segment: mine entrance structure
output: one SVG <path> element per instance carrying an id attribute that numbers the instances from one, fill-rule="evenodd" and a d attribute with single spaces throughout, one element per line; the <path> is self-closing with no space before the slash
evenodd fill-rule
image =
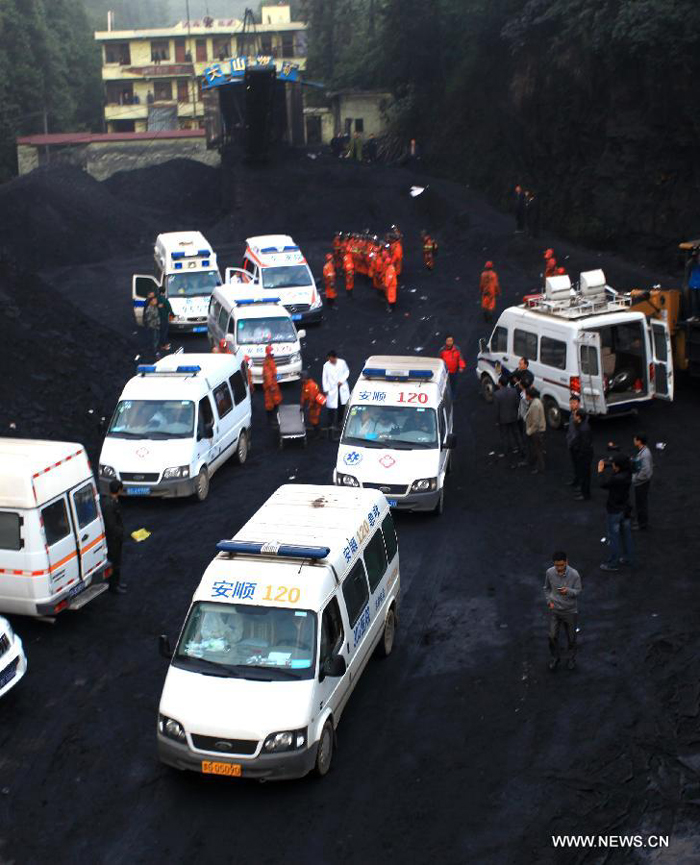
<path id="1" fill-rule="evenodd" d="M 242 158 L 252 162 L 262 162 L 268 160 L 275 145 L 286 140 L 290 145 L 304 145 L 303 107 L 301 91 L 302 82 L 297 64 L 284 61 L 278 71 L 273 57 L 257 53 L 257 37 L 252 10 L 246 9 L 243 30 L 238 38 L 239 56 L 214 63 L 205 70 L 202 88 L 205 107 L 205 125 L 208 146 L 221 152 L 224 165 Z"/>

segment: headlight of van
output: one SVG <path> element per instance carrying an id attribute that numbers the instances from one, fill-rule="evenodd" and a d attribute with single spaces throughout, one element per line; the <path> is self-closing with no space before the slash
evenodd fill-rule
<path id="1" fill-rule="evenodd" d="M 411 487 L 411 492 L 424 492 L 437 490 L 437 478 L 427 478 L 414 481 Z"/>
<path id="2" fill-rule="evenodd" d="M 165 716 L 159 715 L 159 729 L 161 734 L 176 741 L 182 742 L 186 742 L 186 735 L 183 727 L 179 722 Z"/>
<path id="3" fill-rule="evenodd" d="M 314 290 L 312 301 L 310 305 L 310 309 L 318 309 L 322 304 L 322 300 L 319 294 Z"/>
<path id="4" fill-rule="evenodd" d="M 301 361 L 301 352 L 295 352 L 290 355 L 290 363 L 296 363 Z"/>
<path id="5" fill-rule="evenodd" d="M 293 751 L 303 748 L 306 744 L 306 728 L 297 730 L 277 732 L 272 734 L 267 737 L 263 745 L 263 751 L 270 753 L 275 752 Z"/>
<path id="6" fill-rule="evenodd" d="M 114 468 L 108 465 L 104 464 L 99 464 L 99 476 L 106 478 L 116 478 L 116 473 Z"/>
<path id="7" fill-rule="evenodd" d="M 189 465 L 184 466 L 166 468 L 163 473 L 163 479 L 189 478 Z"/>
<path id="8" fill-rule="evenodd" d="M 353 487 L 359 487 L 360 485 L 357 479 L 353 476 L 341 473 L 337 473 L 337 485 Z"/>

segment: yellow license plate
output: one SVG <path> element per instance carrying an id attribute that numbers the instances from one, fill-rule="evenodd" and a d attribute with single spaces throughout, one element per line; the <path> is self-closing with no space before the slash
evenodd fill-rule
<path id="1" fill-rule="evenodd" d="M 238 777 L 242 776 L 242 768 L 241 764 L 234 764 L 211 761 L 202 761 L 201 767 L 203 773 L 227 776 Z"/>

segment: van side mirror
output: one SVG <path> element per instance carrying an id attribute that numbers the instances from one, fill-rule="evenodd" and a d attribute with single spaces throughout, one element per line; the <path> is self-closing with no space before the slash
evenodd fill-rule
<path id="1" fill-rule="evenodd" d="M 453 433 L 448 433 L 445 437 L 443 448 L 446 449 L 452 449 L 456 447 L 457 441 L 456 435 Z"/>
<path id="2" fill-rule="evenodd" d="M 481 353 L 486 353 L 488 350 L 488 346 L 486 341 L 484 338 L 480 338 L 479 341 L 479 349 Z"/>
<path id="3" fill-rule="evenodd" d="M 297 335 L 300 340 L 306 338 L 306 331 L 305 329 L 301 329 L 297 331 Z"/>
<path id="4" fill-rule="evenodd" d="M 172 649 L 170 645 L 169 636 L 162 634 L 159 637 L 159 651 L 160 655 L 168 660 L 172 660 L 173 653 Z"/>
<path id="5" fill-rule="evenodd" d="M 319 679 L 322 681 L 327 677 L 336 678 L 342 677 L 345 673 L 347 669 L 345 658 L 341 655 L 335 655 L 326 659 L 321 667 Z"/>

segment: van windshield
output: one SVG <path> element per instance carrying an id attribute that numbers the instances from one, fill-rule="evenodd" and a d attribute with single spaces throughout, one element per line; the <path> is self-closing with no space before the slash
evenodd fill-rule
<path id="1" fill-rule="evenodd" d="M 371 447 L 406 449 L 435 448 L 438 446 L 436 417 L 435 409 L 419 407 L 379 405 L 356 405 L 351 407 L 346 421 L 342 439 L 342 443 Z"/>
<path id="2" fill-rule="evenodd" d="M 284 342 L 295 342 L 297 338 L 296 332 L 292 323 L 288 317 L 270 317 L 268 318 L 242 319 L 237 322 L 237 328 L 236 337 L 238 344 L 242 345 Z"/>
<path id="3" fill-rule="evenodd" d="M 180 273 L 167 275 L 166 282 L 167 294 L 169 298 L 210 296 L 215 288 L 220 284 L 219 271 L 184 271 Z"/>
<path id="4" fill-rule="evenodd" d="M 123 400 L 118 403 L 111 421 L 107 435 L 115 437 L 141 439 L 155 439 L 188 438 L 193 435 L 194 423 L 194 402 L 186 400 Z"/>
<path id="5" fill-rule="evenodd" d="M 262 269 L 262 277 L 263 287 L 272 289 L 281 288 L 307 286 L 311 285 L 311 276 L 307 265 L 289 265 L 291 266 L 269 267 Z"/>
<path id="6" fill-rule="evenodd" d="M 314 677 L 316 634 L 316 616 L 312 611 L 217 602 L 196 602 L 191 609 L 184 627 L 174 658 L 175 665 L 207 674 L 268 680 L 307 679 Z M 222 583 L 233 591 L 239 586 L 248 587 L 249 583 Z"/>

